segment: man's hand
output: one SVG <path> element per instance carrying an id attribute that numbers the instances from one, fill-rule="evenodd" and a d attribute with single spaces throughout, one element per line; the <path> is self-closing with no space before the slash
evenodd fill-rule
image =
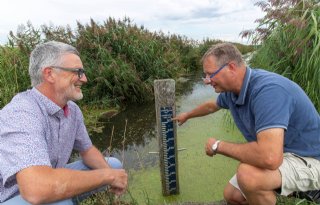
<path id="1" fill-rule="evenodd" d="M 215 154 L 212 149 L 212 145 L 217 141 L 215 138 L 210 138 L 206 141 L 208 142 L 205 144 L 205 151 L 208 156 L 213 157 Z"/>
<path id="2" fill-rule="evenodd" d="M 112 183 L 110 185 L 110 191 L 113 193 L 117 195 L 121 195 L 125 192 L 127 188 L 128 176 L 124 169 L 113 169 L 111 173 L 114 177 L 114 179 Z"/>
<path id="3" fill-rule="evenodd" d="M 171 119 L 174 121 L 177 121 L 179 126 L 185 123 L 188 119 L 188 115 L 185 111 L 184 113 L 182 113 Z"/>

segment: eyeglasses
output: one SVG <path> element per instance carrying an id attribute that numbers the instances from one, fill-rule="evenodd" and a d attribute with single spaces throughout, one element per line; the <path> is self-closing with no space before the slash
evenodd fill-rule
<path id="1" fill-rule="evenodd" d="M 204 73 L 203 75 L 204 75 L 202 79 L 204 80 L 202 81 L 207 81 L 207 82 L 211 81 L 211 79 L 215 76 L 225 67 L 230 63 L 227 63 L 223 65 L 216 71 L 208 77 L 205 76 L 208 75 Z"/>
<path id="2" fill-rule="evenodd" d="M 48 66 L 50 67 L 66 71 L 70 72 L 77 73 L 77 74 L 80 80 L 82 78 L 85 73 L 85 70 L 82 68 L 68 68 L 57 66 Z"/>

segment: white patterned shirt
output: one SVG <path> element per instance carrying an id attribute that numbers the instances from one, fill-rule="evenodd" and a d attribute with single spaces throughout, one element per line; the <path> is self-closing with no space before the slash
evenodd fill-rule
<path id="1" fill-rule="evenodd" d="M 92 144 L 83 121 L 83 117 L 80 109 L 74 102 L 70 101 L 67 104 L 67 109 L 64 110 L 34 88 L 18 94 L 0 111 L 0 203 L 19 194 L 19 191 L 16 179 L 16 174 L 21 170 L 33 166 L 47 166 L 55 168 L 63 168 L 67 163 L 74 148 L 77 151 L 84 151 L 90 148 Z"/>

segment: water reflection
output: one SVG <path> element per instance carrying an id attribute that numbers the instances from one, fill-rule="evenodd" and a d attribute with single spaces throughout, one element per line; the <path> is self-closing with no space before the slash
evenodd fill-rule
<path id="1" fill-rule="evenodd" d="M 131 105 L 124 111 L 113 117 L 104 123 L 103 133 L 90 133 L 93 143 L 101 150 L 108 150 L 114 156 L 121 159 L 126 169 L 138 169 L 157 165 L 158 161 L 158 154 L 153 153 L 158 151 L 158 140 L 155 133 L 156 127 L 155 106 L 153 102 L 149 104 L 137 105 Z M 181 112 L 190 109 L 204 100 L 212 96 L 212 87 L 204 86 L 201 80 L 196 76 L 201 76 L 197 73 L 180 79 L 176 82 L 176 102 L 177 112 Z"/>
<path id="2" fill-rule="evenodd" d="M 103 133 L 92 133 L 91 137 L 94 144 L 101 150 L 107 150 L 113 155 L 122 160 L 126 168 L 139 168 L 144 162 L 154 164 L 157 160 L 147 156 L 142 157 L 140 153 L 144 147 L 148 147 L 150 143 L 154 140 L 155 136 L 155 113 L 154 104 L 146 104 L 144 105 L 132 105 L 128 107 L 125 111 L 121 112 L 117 115 L 104 123 Z"/>

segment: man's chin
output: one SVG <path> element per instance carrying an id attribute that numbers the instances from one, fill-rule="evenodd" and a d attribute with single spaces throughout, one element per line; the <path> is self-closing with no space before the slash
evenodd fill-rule
<path id="1" fill-rule="evenodd" d="M 82 92 L 80 96 L 77 96 L 79 97 L 75 100 L 79 100 L 83 99 L 83 95 Z"/>
<path id="2" fill-rule="evenodd" d="M 72 101 L 78 101 L 82 99 L 83 99 L 83 95 L 84 94 L 81 93 L 77 94 L 77 95 L 73 97 Z"/>
<path id="3" fill-rule="evenodd" d="M 215 92 L 217 93 L 221 93 L 221 90 L 219 88 L 213 87 Z"/>

